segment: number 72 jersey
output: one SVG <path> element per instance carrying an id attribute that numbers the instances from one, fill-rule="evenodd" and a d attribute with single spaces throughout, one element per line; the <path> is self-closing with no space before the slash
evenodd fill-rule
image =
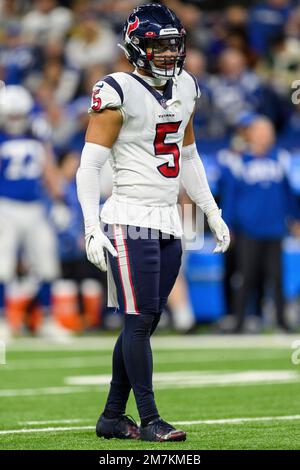
<path id="1" fill-rule="evenodd" d="M 185 129 L 192 114 L 195 106 L 195 100 L 200 97 L 200 92 L 195 78 L 184 70 L 176 82 L 170 79 L 163 94 L 153 88 L 144 81 L 141 76 L 134 73 L 116 73 L 106 76 L 94 86 L 90 112 L 100 112 L 106 108 L 119 108 L 123 117 L 123 124 L 118 137 L 111 151 L 110 160 L 113 171 L 113 192 L 112 197 L 119 201 L 125 201 L 129 203 L 150 206 L 165 206 L 176 205 L 179 191 L 181 162 L 180 157 Z"/>

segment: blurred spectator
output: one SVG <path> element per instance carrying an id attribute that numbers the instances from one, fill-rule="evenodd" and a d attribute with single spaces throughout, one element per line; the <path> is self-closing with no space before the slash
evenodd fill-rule
<path id="1" fill-rule="evenodd" d="M 9 85 L 13 85 L 22 84 L 22 83 L 33 69 L 36 64 L 36 52 L 35 48 L 27 43 L 22 35 L 20 25 L 17 23 L 6 24 L 6 25 L 3 31 L 3 38 L 2 45 L 0 41 L 0 67 L 3 67 L 4 72 L 3 75 L 3 80 Z"/>
<path id="2" fill-rule="evenodd" d="M 130 64 L 123 53 L 124 52 L 120 52 L 118 57 L 114 62 L 111 69 L 113 74 L 115 72 L 121 72 L 119 71 L 126 72 L 133 72 L 134 68 L 132 64 Z"/>
<path id="3" fill-rule="evenodd" d="M 260 63 L 260 68 L 259 72 L 265 76 L 272 84 L 281 95 L 289 95 L 292 83 L 299 75 L 300 71 L 299 54 L 300 56 L 300 9 L 298 8 L 292 12 L 281 33 L 276 35 L 274 39 L 270 43 L 270 53 L 263 58 Z"/>
<path id="4" fill-rule="evenodd" d="M 62 105 L 67 103 L 74 99 L 79 87 L 81 76 L 80 72 L 75 68 L 65 63 L 62 45 L 59 41 L 49 41 L 42 50 L 42 57 L 40 60 L 39 69 L 34 70 L 26 79 L 26 86 L 34 93 L 36 93 L 37 88 L 46 83 L 53 89 L 53 96 L 56 102 Z"/>
<path id="5" fill-rule="evenodd" d="M 216 145 L 223 146 L 227 130 L 227 126 L 219 117 L 220 112 L 213 101 L 213 94 L 211 88 L 212 77 L 207 73 L 207 61 L 205 55 L 197 49 L 189 47 L 185 65 L 185 69 L 194 75 L 198 82 L 201 93 L 201 99 L 197 101 L 196 106 L 194 122 L 194 128 L 196 139 L 200 141 L 200 147 L 202 151 L 205 149 L 213 147 Z"/>
<path id="6" fill-rule="evenodd" d="M 221 53 L 219 60 L 219 74 L 212 79 L 209 85 L 211 90 L 213 103 L 220 112 L 220 118 L 229 129 L 235 124 L 236 116 L 243 111 L 247 110 L 266 115 L 276 124 L 282 117 L 282 104 L 279 98 L 271 87 L 263 82 L 257 74 L 247 68 L 245 57 L 242 52 L 236 49 L 227 49 Z"/>
<path id="7" fill-rule="evenodd" d="M 240 136 L 244 145 L 243 150 L 236 154 L 229 155 L 223 163 L 227 168 L 227 176 L 226 189 L 222 197 L 223 216 L 236 236 L 237 269 L 240 279 L 235 298 L 236 332 L 242 331 L 247 305 L 261 282 L 265 288 L 272 286 L 278 326 L 285 330 L 289 329 L 284 317 L 284 302 L 282 290 L 282 277 L 281 248 L 282 240 L 287 232 L 287 220 L 299 220 L 300 212 L 290 188 L 287 177 L 287 153 L 274 146 L 275 140 L 274 129 L 270 121 L 265 118 L 253 115 L 249 115 L 247 119 L 243 118 L 240 124 Z"/>
<path id="8" fill-rule="evenodd" d="M 4 312 L 6 288 L 16 275 L 17 261 L 21 250 L 27 265 L 28 271 L 34 278 L 38 284 L 38 289 L 34 303 L 38 302 L 43 309 L 44 318 L 41 334 L 51 337 L 59 336 L 65 333 L 56 323 L 51 315 L 51 284 L 59 274 L 59 262 L 57 254 L 55 235 L 46 215 L 45 205 L 46 187 L 53 199 L 61 196 L 60 178 L 49 146 L 34 135 L 29 116 L 33 108 L 33 101 L 31 95 L 21 86 L 8 86 L 2 99 L 1 114 L 3 118 L 0 139 L 0 216 L 1 220 L 0 247 L 0 337 L 9 337 L 8 325 L 4 321 Z"/>
<path id="9" fill-rule="evenodd" d="M 278 141 L 280 145 L 288 150 L 294 154 L 300 155 L 300 103 L 293 107 L 290 115 L 283 126 L 281 131 L 278 136 Z"/>
<path id="10" fill-rule="evenodd" d="M 232 125 L 237 114 L 246 108 L 257 109 L 260 104 L 260 93 L 262 84 L 258 76 L 253 72 L 247 70 L 245 58 L 241 52 L 235 49 L 227 49 L 220 55 L 219 62 L 219 75 L 215 77 L 211 84 L 214 103 L 222 112 L 225 122 Z"/>
<path id="11" fill-rule="evenodd" d="M 34 8 L 26 14 L 22 19 L 22 29 L 28 41 L 37 44 L 45 43 L 51 39 L 63 39 L 70 28 L 72 23 L 72 13 L 70 9 L 59 6 L 59 3 L 55 0 L 33 0 Z"/>
<path id="12" fill-rule="evenodd" d="M 195 132 L 198 146 L 211 179 L 212 189 L 217 190 L 217 180 L 220 172 L 219 196 L 226 202 L 231 196 L 232 180 L 239 187 L 243 185 L 234 171 L 240 166 L 257 168 L 261 179 L 265 178 L 265 162 L 275 157 L 276 150 L 268 150 L 263 158 L 256 158 L 248 148 L 250 120 L 241 121 L 241 112 L 257 113 L 271 119 L 276 128 L 278 145 L 289 150 L 292 156 L 289 178 L 294 190 L 300 195 L 300 106 L 291 103 L 291 83 L 300 77 L 300 6 L 295 0 L 266 0 L 258 2 L 210 2 L 183 0 L 164 0 L 181 17 L 187 31 L 187 56 L 185 68 L 197 78 L 201 92 L 201 99 L 196 103 Z M 123 22 L 128 13 L 143 0 L 73 0 L 61 2 L 54 0 L 0 0 L 0 78 L 8 85 L 24 85 L 35 97 L 34 109 L 30 116 L 30 126 L 36 139 L 46 141 L 48 150 L 53 148 L 64 182 L 62 198 L 63 204 L 54 204 L 64 274 L 84 277 L 87 270 L 93 269 L 81 250 L 82 230 L 77 211 L 78 207 L 73 176 L 83 145 L 88 116 L 86 112 L 92 87 L 102 76 L 117 71 L 133 71 L 132 67 L 116 45 L 122 33 Z M 227 278 L 226 285 L 229 293 L 229 279 L 236 266 L 235 253 L 233 249 L 226 257 Z M 103 199 L 110 193 L 111 177 L 108 165 L 103 184 Z M 253 185 L 254 190 L 268 183 L 273 189 L 278 183 L 262 180 Z M 222 165 L 218 165 L 216 154 L 220 149 L 230 147 L 230 151 L 222 152 Z M 256 137 L 265 140 L 266 129 Z M 293 223 L 294 233 L 299 233 L 299 226 Z M 93 272 L 88 276 L 99 277 L 99 273 Z M 237 121 L 240 131 L 234 134 Z M 249 210 L 255 206 L 250 199 Z"/>
<path id="13" fill-rule="evenodd" d="M 99 22 L 95 17 L 93 13 L 87 13 L 81 20 L 76 30 L 73 35 L 66 44 L 66 56 L 69 63 L 74 66 L 80 69 L 92 66 L 96 64 L 112 64 L 117 54 L 117 40 L 115 34 L 109 26 L 110 25 L 103 22 Z"/>
<path id="14" fill-rule="evenodd" d="M 208 32 L 207 32 L 209 39 L 205 49 L 209 59 L 211 72 L 217 72 L 216 63 L 215 58 L 219 56 L 222 51 L 229 48 L 237 49 L 241 51 L 245 58 L 247 65 L 252 67 L 255 63 L 255 56 L 249 45 L 247 26 L 248 16 L 248 11 L 243 7 L 239 5 L 233 5 L 225 9 L 224 14 L 220 16 L 219 12 L 211 13 L 209 16 L 210 20 L 208 24 L 210 27 Z"/>
<path id="15" fill-rule="evenodd" d="M 76 128 L 76 121 L 73 121 L 68 109 L 68 108 L 61 106 L 54 101 L 51 101 L 47 106 L 46 110 L 47 120 L 51 127 L 52 141 L 53 146 L 57 156 L 59 156 L 66 152 L 68 144 Z"/>
<path id="16" fill-rule="evenodd" d="M 187 37 L 188 45 L 195 47 L 199 47 L 204 44 L 207 40 L 207 31 L 202 24 L 204 20 L 202 12 L 197 6 L 191 3 L 184 4 L 178 0 L 165 0 L 164 3 L 167 7 L 172 9 L 180 18 L 182 23 L 187 31 L 189 31 L 188 38 Z"/>
<path id="17" fill-rule="evenodd" d="M 126 19 L 133 9 L 143 2 L 143 0 L 116 0 L 112 2 L 111 0 L 102 0 L 101 2 L 97 1 L 92 2 L 93 9 L 95 13 L 98 17 L 106 19 L 110 24 L 116 33 L 121 33 Z"/>
<path id="18" fill-rule="evenodd" d="M 17 1 L 19 0 L 0 0 L 0 29 L 5 26 L 9 25 L 11 23 L 16 23 L 20 18 L 20 2 Z"/>
<path id="19" fill-rule="evenodd" d="M 266 0 L 261 2 L 260 2 L 251 9 L 249 19 L 249 37 L 251 48 L 259 55 L 263 55 L 268 52 L 271 41 L 277 36 L 282 33 L 284 26 L 288 19 L 293 7 L 293 0 Z"/>

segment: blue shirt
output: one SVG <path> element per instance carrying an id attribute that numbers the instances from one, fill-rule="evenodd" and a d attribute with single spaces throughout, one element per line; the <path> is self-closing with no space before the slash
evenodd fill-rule
<path id="1" fill-rule="evenodd" d="M 46 155 L 44 148 L 41 142 L 29 134 L 15 137 L 0 132 L 0 197 L 12 199 L 27 202 L 40 201 L 43 197 L 43 174 Z"/>
<path id="2" fill-rule="evenodd" d="M 230 228 L 256 239 L 278 239 L 283 237 L 287 232 L 286 221 L 287 216 L 298 220 L 300 214 L 295 195 L 293 194 L 289 184 L 286 172 L 286 153 L 274 147 L 265 157 L 258 157 L 245 153 L 239 156 L 235 154 L 227 154 L 227 159 L 220 159 L 222 170 L 221 186 L 220 191 L 223 216 Z"/>
<path id="3" fill-rule="evenodd" d="M 263 55 L 268 51 L 270 42 L 283 30 L 284 25 L 285 25 L 292 10 L 292 0 L 288 5 L 281 7 L 275 7 L 265 2 L 261 2 L 252 8 L 250 12 L 248 26 L 249 39 L 251 48 L 256 52 Z"/>

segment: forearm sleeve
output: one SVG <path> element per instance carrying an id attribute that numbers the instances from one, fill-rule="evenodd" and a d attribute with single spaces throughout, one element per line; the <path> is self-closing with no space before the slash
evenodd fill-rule
<path id="1" fill-rule="evenodd" d="M 207 215 L 216 210 L 218 210 L 218 207 L 210 190 L 203 164 L 198 153 L 197 148 L 195 143 L 182 148 L 182 168 L 181 172 L 183 185 L 185 188 L 188 195 L 201 209 Z"/>
<path id="2" fill-rule="evenodd" d="M 110 149 L 106 147 L 97 144 L 86 142 L 82 150 L 80 166 L 76 174 L 77 190 L 78 197 L 82 210 L 84 219 L 85 229 L 87 231 L 95 225 L 99 220 L 100 186 L 100 172 L 107 160 L 110 153 Z"/>

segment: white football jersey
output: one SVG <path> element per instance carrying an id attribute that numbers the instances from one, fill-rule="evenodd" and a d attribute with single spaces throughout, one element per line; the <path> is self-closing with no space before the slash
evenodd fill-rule
<path id="1" fill-rule="evenodd" d="M 123 116 L 123 123 L 118 138 L 111 149 L 110 162 L 113 172 L 113 189 L 111 198 L 106 202 L 101 214 L 101 219 L 107 223 L 116 223 L 141 226 L 158 229 L 181 237 L 182 231 L 176 206 L 180 185 L 180 157 L 185 129 L 195 106 L 195 100 L 201 96 L 197 82 L 193 76 L 184 71 L 175 81 L 169 80 L 163 94 L 159 92 L 149 85 L 138 74 L 119 72 L 106 76 L 94 86 L 90 112 L 100 112 L 106 108 L 119 108 Z"/>

